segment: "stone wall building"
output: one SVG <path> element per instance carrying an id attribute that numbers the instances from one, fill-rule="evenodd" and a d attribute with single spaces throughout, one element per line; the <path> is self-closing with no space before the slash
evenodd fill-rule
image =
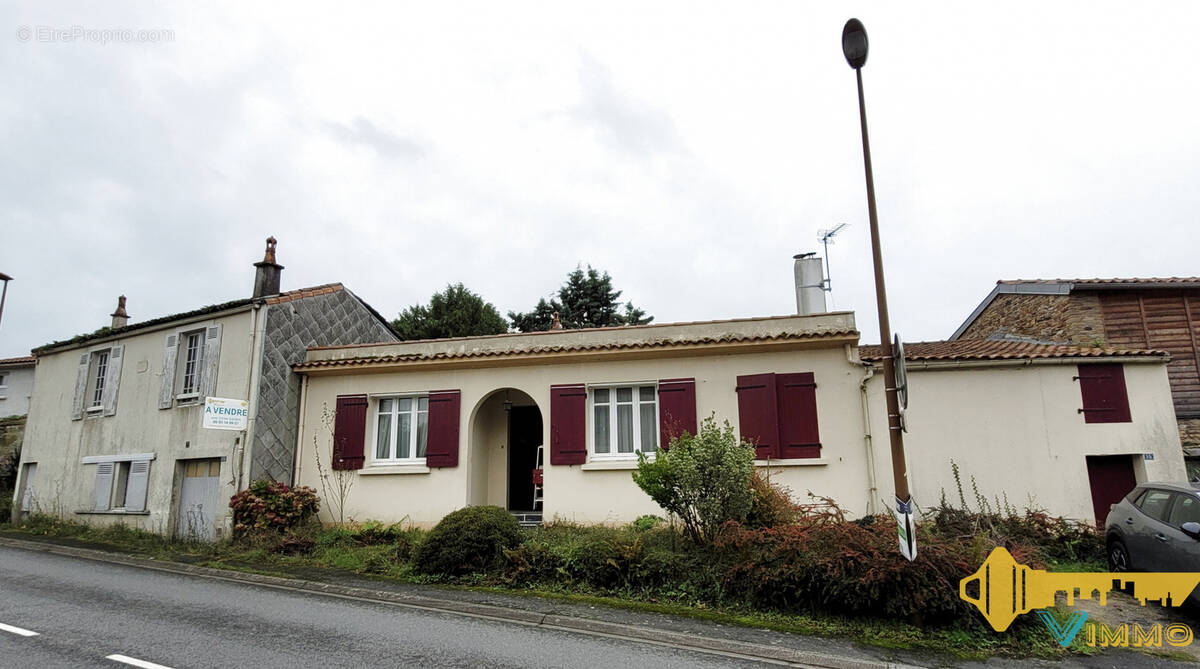
<path id="1" fill-rule="evenodd" d="M 1105 279 L 1001 281 L 952 336 L 951 340 L 1012 339 L 1048 343 L 1152 349 L 1170 352 L 1171 359 L 1167 367 L 1180 437 L 1194 474 L 1200 474 L 1200 278 Z"/>

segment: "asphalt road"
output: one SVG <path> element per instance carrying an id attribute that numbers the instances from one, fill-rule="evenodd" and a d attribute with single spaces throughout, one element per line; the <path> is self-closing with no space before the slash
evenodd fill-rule
<path id="1" fill-rule="evenodd" d="M 148 570 L 0 546 L 0 667 L 166 667 L 181 669 L 188 667 L 448 667 L 605 667 L 674 667 L 685 668 L 777 666 L 687 650 L 537 627 Z"/>

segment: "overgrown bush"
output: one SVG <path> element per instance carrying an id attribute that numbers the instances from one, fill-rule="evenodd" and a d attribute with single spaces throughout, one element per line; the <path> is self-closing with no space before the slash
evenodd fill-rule
<path id="1" fill-rule="evenodd" d="M 744 521 L 753 503 L 750 481 L 754 468 L 754 449 L 752 445 L 739 439 L 728 421 L 719 427 L 714 416 L 706 418 L 695 436 L 685 433 L 671 441 L 667 450 L 659 451 L 653 459 L 639 453 L 638 469 L 633 475 L 634 482 L 662 508 L 680 519 L 688 536 L 698 543 L 710 543 L 716 536 L 722 524 L 728 521 Z"/>
<path id="2" fill-rule="evenodd" d="M 415 550 L 413 568 L 420 573 L 439 575 L 457 575 L 487 571 L 503 557 L 503 551 L 515 548 L 523 540 L 520 526 L 514 517 L 504 509 L 494 506 L 474 506 L 457 510 L 444 517 L 428 534 L 425 539 Z"/>
<path id="3" fill-rule="evenodd" d="M 753 528 L 775 527 L 795 523 L 800 515 L 800 510 L 791 498 L 791 492 L 788 488 L 772 482 L 761 470 L 755 469 L 749 482 L 752 495 L 752 503 L 745 520 L 745 526 Z"/>
<path id="4" fill-rule="evenodd" d="M 1027 546 L 1033 557 L 1042 561 L 1103 564 L 1105 560 L 1104 536 L 1093 523 L 1051 516 L 1043 510 L 1035 508 L 1017 509 L 1004 498 L 989 500 L 979 490 L 974 476 L 969 477 L 971 502 L 965 492 L 961 472 L 957 463 L 951 460 L 951 470 L 957 493 L 958 505 L 952 504 L 943 493 L 939 504 L 925 513 L 926 524 L 932 532 L 947 538 L 967 539 L 972 538 L 992 546 L 1003 546 L 1012 550 L 1013 546 Z"/>
<path id="5" fill-rule="evenodd" d="M 909 620 L 947 622 L 970 614 L 969 605 L 958 598 L 958 582 L 978 565 L 968 560 L 969 548 L 958 542 L 925 535 L 919 542 L 920 557 L 911 563 L 898 554 L 895 522 L 885 516 L 870 525 L 844 521 L 812 524 L 805 523 L 757 530 L 730 526 L 716 545 L 737 555 L 736 561 L 726 574 L 725 586 L 729 595 L 758 608 L 825 612 L 850 616 L 885 616 Z"/>
<path id="6" fill-rule="evenodd" d="M 233 533 L 236 539 L 252 532 L 276 532 L 281 533 L 298 526 L 316 515 L 320 507 L 320 500 L 313 489 L 305 486 L 292 487 L 279 482 L 260 480 L 251 484 L 249 488 L 233 496 L 229 502 L 233 518 Z"/>
<path id="7" fill-rule="evenodd" d="M 0 456 L 0 491 L 7 491 L 11 494 L 15 487 L 18 473 L 22 444 L 18 440 L 8 452 Z"/>

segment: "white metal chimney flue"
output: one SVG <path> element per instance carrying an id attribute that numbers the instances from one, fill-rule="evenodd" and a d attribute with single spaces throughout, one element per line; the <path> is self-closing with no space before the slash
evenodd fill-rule
<path id="1" fill-rule="evenodd" d="M 815 252 L 794 255 L 794 272 L 797 313 L 801 315 L 806 315 L 827 312 L 822 259 L 816 256 Z"/>

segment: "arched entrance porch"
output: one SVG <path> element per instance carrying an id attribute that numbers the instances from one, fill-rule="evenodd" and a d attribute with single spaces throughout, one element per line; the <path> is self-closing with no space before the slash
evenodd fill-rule
<path id="1" fill-rule="evenodd" d="M 543 420 L 541 410 L 530 395 L 516 388 L 501 388 L 490 393 L 477 404 L 472 413 L 469 448 L 471 473 L 469 503 L 473 505 L 485 504 L 499 506 L 519 513 L 540 512 L 540 503 L 535 509 L 534 498 L 533 471 L 538 465 L 538 448 L 543 442 Z"/>

